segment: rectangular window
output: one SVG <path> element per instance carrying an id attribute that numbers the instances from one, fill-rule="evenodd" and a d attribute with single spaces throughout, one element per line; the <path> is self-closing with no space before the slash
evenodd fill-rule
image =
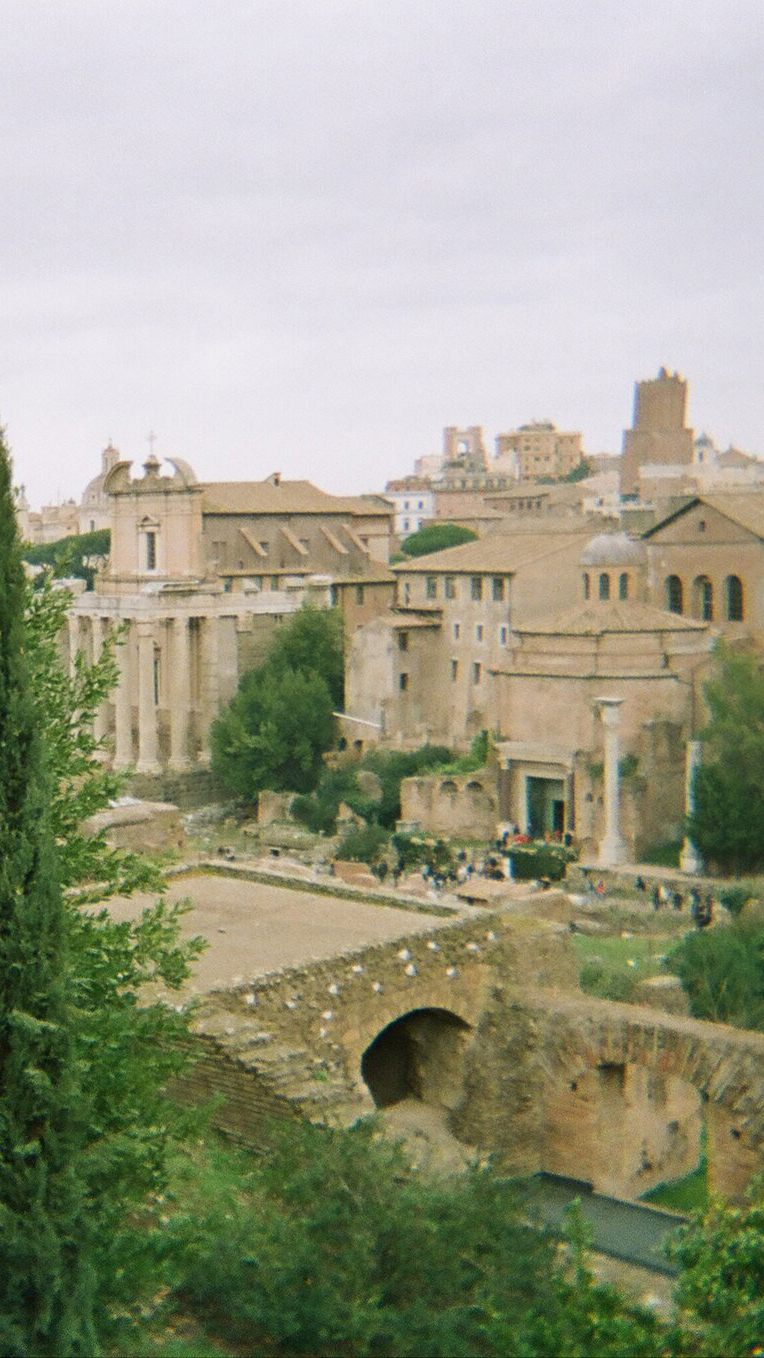
<path id="1" fill-rule="evenodd" d="M 479 684 L 481 680 L 482 668 L 481 664 L 478 662 L 473 662 L 472 669 L 472 679 L 474 684 Z"/>
<path id="2" fill-rule="evenodd" d="M 271 591 L 279 591 L 279 576 L 271 576 Z"/>
<path id="3" fill-rule="evenodd" d="M 499 641 L 502 646 L 506 646 L 508 641 L 508 629 L 506 625 L 502 625 L 499 629 Z"/>
<path id="4" fill-rule="evenodd" d="M 356 604 L 360 605 L 364 603 L 364 585 L 355 585 L 355 600 Z"/>
<path id="5" fill-rule="evenodd" d="M 476 641 L 481 643 L 484 639 L 484 629 L 483 624 L 477 624 L 475 629 Z"/>
<path id="6" fill-rule="evenodd" d="M 457 642 L 460 638 L 461 627 L 459 623 L 454 623 L 452 628 L 453 634 L 453 639 Z"/>
<path id="7" fill-rule="evenodd" d="M 145 535 L 146 551 L 146 569 L 151 571 L 156 569 L 156 532 L 152 531 L 147 531 Z"/>
<path id="8" fill-rule="evenodd" d="M 405 691 L 408 689 L 409 681 L 409 675 L 405 672 L 401 672 L 399 676 L 399 687 L 400 691 Z"/>
<path id="9" fill-rule="evenodd" d="M 505 598 L 505 581 L 504 577 L 494 576 L 492 582 L 492 596 L 494 601 L 503 601 Z"/>
<path id="10" fill-rule="evenodd" d="M 474 601 L 481 601 L 483 597 L 483 580 L 481 576 L 472 576 L 470 584 L 471 599 Z"/>
<path id="11" fill-rule="evenodd" d="M 435 600 L 437 597 L 437 576 L 426 576 L 426 598 L 429 600 Z"/>
<path id="12" fill-rule="evenodd" d="M 409 637 L 407 632 L 400 632 L 398 635 L 398 648 L 400 652 L 408 652 Z"/>
<path id="13" fill-rule="evenodd" d="M 407 581 L 403 586 L 403 602 L 404 606 L 408 606 L 410 603 L 410 585 Z"/>
<path id="14" fill-rule="evenodd" d="M 452 681 L 456 681 L 458 678 L 459 665 L 457 659 L 451 659 L 450 664 L 450 676 Z"/>
<path id="15" fill-rule="evenodd" d="M 445 579 L 444 591 L 446 599 L 451 600 L 456 599 L 456 584 L 455 577 L 451 576 L 447 576 Z"/>

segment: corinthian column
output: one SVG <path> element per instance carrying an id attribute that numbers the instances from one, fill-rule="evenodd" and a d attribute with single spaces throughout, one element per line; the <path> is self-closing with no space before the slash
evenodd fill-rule
<path id="1" fill-rule="evenodd" d="M 200 643 L 201 647 L 200 660 L 201 714 L 201 746 L 199 754 L 199 762 L 208 763 L 211 755 L 209 739 L 210 727 L 218 712 L 219 707 L 218 642 L 218 620 L 215 616 L 202 618 L 200 622 Z"/>
<path id="2" fill-rule="evenodd" d="M 183 771 L 189 767 L 188 746 L 190 699 L 190 654 L 189 617 L 174 618 L 171 627 L 171 664 L 169 673 L 170 701 L 170 766 L 174 771 Z"/>
<path id="3" fill-rule="evenodd" d="M 696 771 L 701 761 L 701 742 L 697 740 L 691 740 L 686 742 L 685 776 L 685 812 L 688 819 L 694 809 L 694 780 Z M 703 862 L 691 839 L 685 835 L 679 861 L 681 870 L 690 873 L 700 873 L 703 869 Z"/>
<path id="4" fill-rule="evenodd" d="M 102 652 L 106 628 L 106 619 L 94 615 L 91 619 L 92 661 L 95 665 Z M 93 721 L 93 737 L 100 742 L 104 738 L 107 732 L 107 720 L 106 705 L 102 703 L 95 713 Z"/>
<path id="5" fill-rule="evenodd" d="M 605 834 L 600 843 L 598 862 L 601 867 L 616 866 L 626 861 L 627 856 L 626 845 L 620 834 L 619 821 L 620 800 L 619 775 L 619 729 L 621 698 L 596 698 L 604 729 L 604 788 Z"/>
<path id="6" fill-rule="evenodd" d="M 114 769 L 126 769 L 133 763 L 132 734 L 132 698 L 130 682 L 130 637 L 131 627 L 129 623 L 125 634 L 116 646 L 116 656 L 119 674 L 114 698 L 115 714 L 115 750 L 113 763 Z"/>
<path id="7" fill-rule="evenodd" d="M 158 759 L 157 716 L 154 687 L 155 679 L 154 670 L 155 652 L 153 623 L 142 619 L 137 625 L 138 639 L 138 703 L 139 711 L 138 734 L 138 760 L 136 768 L 139 773 L 156 773 L 160 771 Z"/>

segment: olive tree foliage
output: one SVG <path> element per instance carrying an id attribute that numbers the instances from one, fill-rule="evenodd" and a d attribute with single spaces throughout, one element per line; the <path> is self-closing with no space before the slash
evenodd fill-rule
<path id="1" fill-rule="evenodd" d="M 65 891 L 74 1044 L 79 1062 L 85 1132 L 82 1159 L 96 1244 L 100 1315 L 106 1317 L 114 1306 L 128 1304 L 150 1279 L 151 1232 L 143 1230 L 143 1213 L 150 1194 L 160 1192 L 165 1183 L 167 1158 L 173 1144 L 187 1135 L 191 1119 L 166 1097 L 165 1084 L 185 1063 L 183 1045 L 188 1025 L 184 1014 L 157 999 L 149 1003 L 147 986 L 170 993 L 182 984 L 202 946 L 198 940 L 180 942 L 180 924 L 184 906 L 163 901 L 164 882 L 156 863 L 131 851 L 109 847 L 103 833 L 93 836 L 82 831 L 82 820 L 105 807 L 120 790 L 119 780 L 99 759 L 99 746 L 93 734 L 93 718 L 116 681 L 115 647 L 121 639 L 118 630 L 109 636 L 95 663 L 78 653 L 71 674 L 63 667 L 58 639 L 72 598 L 47 580 L 27 592 L 27 643 L 34 698 L 52 775 L 48 811 L 58 848 L 61 881 Z M 114 920 L 103 902 L 137 891 L 151 894 L 156 900 L 129 920 Z"/>
<path id="2" fill-rule="evenodd" d="M 694 809 L 688 819 L 688 832 L 699 851 L 708 862 L 725 872 L 741 873 L 758 869 L 764 862 L 764 670 L 757 657 L 744 653 L 736 653 L 721 643 L 716 650 L 716 673 L 703 689 L 710 719 L 701 734 L 704 758 L 693 779 Z"/>

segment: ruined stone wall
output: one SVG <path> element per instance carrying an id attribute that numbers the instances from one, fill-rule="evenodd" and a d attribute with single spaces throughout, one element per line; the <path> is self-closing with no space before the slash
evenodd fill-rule
<path id="1" fill-rule="evenodd" d="M 468 774 L 420 776 L 403 779 L 401 786 L 401 820 L 419 824 L 423 831 L 440 834 L 491 839 L 495 836 L 497 820 L 499 815 L 497 771 L 494 767 L 481 769 Z"/>

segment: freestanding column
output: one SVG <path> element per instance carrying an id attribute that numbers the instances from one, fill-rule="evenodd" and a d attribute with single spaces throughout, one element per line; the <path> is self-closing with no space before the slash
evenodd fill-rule
<path id="1" fill-rule="evenodd" d="M 138 641 L 138 698 L 139 702 L 138 733 L 138 761 L 136 767 L 138 773 L 156 773 L 160 771 L 158 759 L 157 720 L 157 712 L 154 687 L 155 681 L 154 665 L 155 661 L 154 628 L 150 621 L 142 620 L 137 623 Z"/>
<path id="2" fill-rule="evenodd" d="M 92 655 L 92 661 L 95 665 L 102 652 L 106 628 L 106 619 L 94 615 L 91 619 Z M 104 740 L 107 730 L 107 720 L 106 707 L 103 703 L 94 714 L 93 725 L 93 736 L 98 741 Z"/>
<path id="3" fill-rule="evenodd" d="M 80 646 L 80 621 L 79 616 L 70 613 L 68 616 L 69 662 L 69 674 L 73 676 L 75 668 L 75 658 Z"/>
<path id="4" fill-rule="evenodd" d="M 615 866 L 626 861 L 627 855 L 625 843 L 620 834 L 619 823 L 619 727 L 621 698 L 596 698 L 604 728 L 604 788 L 605 834 L 600 843 L 598 863 L 602 867 Z"/>
<path id="5" fill-rule="evenodd" d="M 131 627 L 129 623 L 122 638 L 117 642 L 116 655 L 119 674 L 114 700 L 115 710 L 115 751 L 113 764 L 115 769 L 125 769 L 133 763 L 132 734 L 132 698 L 130 680 L 130 637 Z"/>
<path id="6" fill-rule="evenodd" d="M 685 781 L 685 811 L 688 819 L 694 809 L 694 780 L 696 771 L 701 761 L 701 742 L 697 740 L 691 740 L 686 743 Z M 682 849 L 680 855 L 680 868 L 684 871 L 690 873 L 700 873 L 703 869 L 703 862 L 691 839 L 685 835 Z"/>
<path id="7" fill-rule="evenodd" d="M 201 652 L 200 657 L 201 718 L 201 746 L 199 756 L 200 762 L 208 763 L 211 755 L 209 739 L 211 725 L 218 713 L 218 618 L 213 616 L 201 618 L 200 635 Z"/>
<path id="8" fill-rule="evenodd" d="M 190 696 L 190 645 L 188 617 L 179 617 L 172 621 L 172 643 L 171 666 L 169 674 L 170 696 L 170 767 L 177 772 L 189 768 L 188 747 Z"/>

